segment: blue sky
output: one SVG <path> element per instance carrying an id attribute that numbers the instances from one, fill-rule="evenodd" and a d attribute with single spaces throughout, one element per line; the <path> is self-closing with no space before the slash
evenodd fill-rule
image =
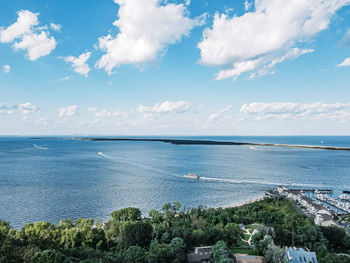
<path id="1" fill-rule="evenodd" d="M 51 134 L 166 135 L 305 135 L 315 134 L 336 135 L 350 135 L 350 91 L 349 86 L 350 58 L 350 2 L 346 0 L 309 0 L 268 0 L 246 1 L 223 0 L 217 1 L 198 0 L 186 1 L 128 0 L 74 1 L 12 0 L 2 4 L 0 11 L 0 118 L 2 135 Z"/>

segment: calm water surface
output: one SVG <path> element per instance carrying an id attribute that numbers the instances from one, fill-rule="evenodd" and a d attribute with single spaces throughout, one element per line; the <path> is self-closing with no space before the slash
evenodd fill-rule
<path id="1" fill-rule="evenodd" d="M 52 140 L 48 139 L 34 140 L 22 137 L 0 137 L 0 219 L 10 221 L 13 227 L 21 227 L 26 223 L 36 221 L 50 221 L 55 223 L 64 218 L 77 218 L 81 217 L 107 220 L 111 211 L 130 206 L 140 207 L 145 216 L 150 209 L 160 209 L 164 203 L 178 201 L 188 208 L 201 205 L 210 206 L 218 206 L 238 203 L 261 196 L 265 191 L 281 184 L 309 187 L 331 187 L 338 193 L 345 189 L 350 190 L 350 152 L 268 147 L 197 145 L 178 146 L 159 142 L 100 142 L 68 140 Z M 239 137 L 189 137 L 193 139 L 204 139 L 233 141 L 342 146 L 350 147 L 350 137 L 301 137 Z M 196 173 L 202 177 L 196 181 L 187 179 L 182 176 L 190 172 Z"/>

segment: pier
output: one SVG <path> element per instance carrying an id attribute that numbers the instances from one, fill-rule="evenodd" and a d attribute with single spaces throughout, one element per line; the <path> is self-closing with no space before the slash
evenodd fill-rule
<path id="1" fill-rule="evenodd" d="M 316 193 L 315 198 L 328 204 L 335 207 L 340 210 L 346 213 L 350 213 L 350 203 L 346 203 L 331 197 L 325 194 L 317 194 Z"/>

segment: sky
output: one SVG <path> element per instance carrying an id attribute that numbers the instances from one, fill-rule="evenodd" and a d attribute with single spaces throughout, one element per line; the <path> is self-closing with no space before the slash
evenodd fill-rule
<path id="1" fill-rule="evenodd" d="M 60 0 L 12 0 L 1 3 L 0 18 L 0 135 L 350 135 L 350 0 L 187 0 Z"/>

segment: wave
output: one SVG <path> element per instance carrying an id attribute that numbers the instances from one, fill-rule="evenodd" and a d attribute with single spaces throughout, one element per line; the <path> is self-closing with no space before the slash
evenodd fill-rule
<path id="1" fill-rule="evenodd" d="M 32 144 L 34 148 L 42 150 L 48 150 L 48 148 L 44 147 L 34 144 Z"/>

